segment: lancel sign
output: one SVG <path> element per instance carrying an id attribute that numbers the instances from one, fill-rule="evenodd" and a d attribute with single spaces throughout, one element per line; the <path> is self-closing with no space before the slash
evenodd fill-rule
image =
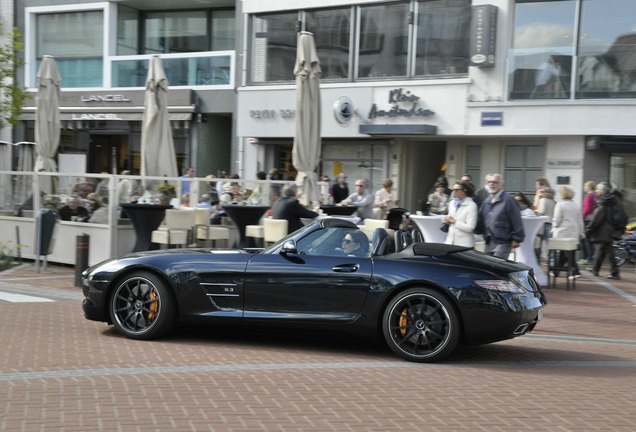
<path id="1" fill-rule="evenodd" d="M 124 95 L 119 95 L 115 94 L 111 95 L 107 94 L 108 95 L 87 95 L 89 96 L 81 95 L 81 101 L 86 103 L 95 102 L 130 102 L 131 100 Z"/>
<path id="2" fill-rule="evenodd" d="M 113 104 L 128 103 L 132 102 L 130 98 L 125 95 L 117 94 L 106 94 L 102 95 L 80 95 L 80 101 L 87 104 L 100 103 Z M 75 113 L 71 114 L 71 120 L 126 120 L 121 114 L 115 113 L 92 112 L 90 113 Z"/>

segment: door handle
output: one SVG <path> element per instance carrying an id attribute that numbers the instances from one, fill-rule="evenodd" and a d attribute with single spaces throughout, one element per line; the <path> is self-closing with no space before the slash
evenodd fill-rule
<path id="1" fill-rule="evenodd" d="M 359 264 L 355 263 L 357 264 L 346 264 L 334 266 L 331 271 L 338 272 L 355 272 L 360 268 Z"/>

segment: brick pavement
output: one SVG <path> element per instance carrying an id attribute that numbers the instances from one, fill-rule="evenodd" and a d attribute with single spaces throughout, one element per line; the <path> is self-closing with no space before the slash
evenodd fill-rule
<path id="1" fill-rule="evenodd" d="M 106 325 L 84 320 L 80 306 L 80 289 L 74 287 L 74 269 L 50 265 L 46 272 L 37 273 L 28 265 L 0 274 L 0 288 L 52 296 L 59 301 L 48 303 L 0 303 L 0 401 L 0 430 L 7 431 L 119 431 L 226 431 L 286 431 L 433 430 L 633 431 L 636 427 L 636 402 L 632 396 L 636 378 L 636 273 L 626 264 L 622 269 L 623 280 L 609 282 L 586 274 L 578 280 L 576 290 L 567 291 L 561 286 L 546 291 L 549 301 L 544 318 L 532 335 L 485 346 L 461 347 L 444 363 L 424 365 L 401 361 L 380 344 L 308 334 L 301 337 L 223 328 L 181 329 L 167 340 L 142 342 L 122 338 Z"/>

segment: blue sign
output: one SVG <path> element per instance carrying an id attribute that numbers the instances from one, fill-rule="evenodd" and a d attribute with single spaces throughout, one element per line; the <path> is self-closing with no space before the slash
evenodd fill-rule
<path id="1" fill-rule="evenodd" d="M 482 112 L 481 115 L 481 126 L 503 126 L 503 112 Z"/>

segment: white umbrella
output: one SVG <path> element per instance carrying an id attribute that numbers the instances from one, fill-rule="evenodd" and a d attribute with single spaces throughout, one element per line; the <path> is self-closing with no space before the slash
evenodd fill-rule
<path id="1" fill-rule="evenodd" d="M 300 32 L 298 39 L 297 56 L 294 71 L 296 78 L 296 111 L 295 115 L 296 129 L 292 154 L 292 163 L 298 172 L 296 180 L 300 193 L 299 201 L 304 205 L 318 206 L 320 196 L 315 169 L 319 161 L 321 153 L 321 101 L 319 83 L 321 72 L 320 62 L 317 55 L 313 34 L 308 32 Z"/>
<path id="2" fill-rule="evenodd" d="M 171 126 L 167 109 L 167 101 L 168 83 L 161 59 L 157 56 L 152 56 L 149 63 L 144 106 L 145 108 L 142 121 L 141 148 L 141 176 L 158 176 L 177 177 L 178 173 Z"/>
<path id="3" fill-rule="evenodd" d="M 11 176 L 10 174 L 0 174 L 0 210 L 11 209 L 12 207 L 12 194 L 13 196 Z M 8 142 L 0 141 L 0 171 L 12 171 L 13 149 L 13 144 Z"/>
<path id="4" fill-rule="evenodd" d="M 34 171 L 35 157 L 35 150 L 36 144 L 32 142 L 20 142 L 15 144 L 18 159 L 16 170 L 25 174 Z M 32 184 L 32 177 L 25 175 L 18 175 L 15 180 L 14 203 L 21 204 L 32 194 L 33 185 Z"/>
<path id="5" fill-rule="evenodd" d="M 34 168 L 36 172 L 42 171 L 53 172 L 57 171 L 57 165 L 54 159 L 59 146 L 61 125 L 59 107 L 61 79 L 53 56 L 44 55 L 37 76 L 38 92 L 36 98 L 36 113 L 35 136 L 37 156 Z"/>

